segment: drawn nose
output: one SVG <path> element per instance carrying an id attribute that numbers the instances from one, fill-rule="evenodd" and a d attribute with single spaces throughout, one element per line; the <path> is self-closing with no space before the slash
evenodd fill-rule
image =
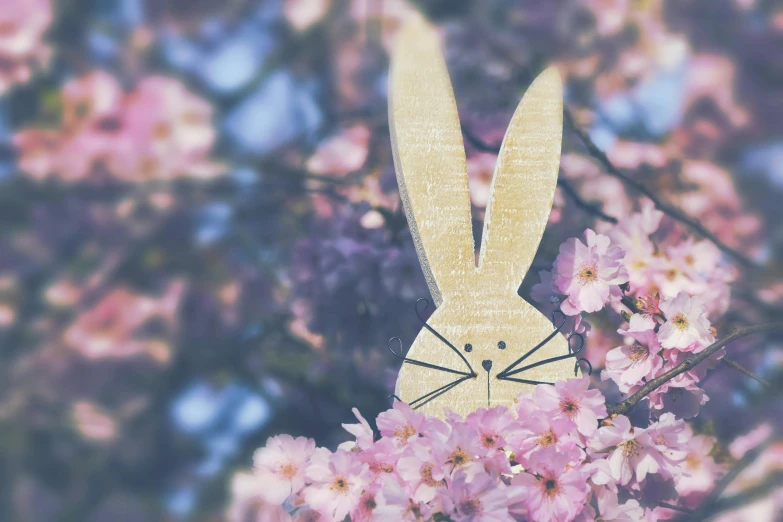
<path id="1" fill-rule="evenodd" d="M 491 370 L 492 366 L 492 361 L 490 360 L 484 360 L 482 363 L 483 368 L 488 372 Z"/>

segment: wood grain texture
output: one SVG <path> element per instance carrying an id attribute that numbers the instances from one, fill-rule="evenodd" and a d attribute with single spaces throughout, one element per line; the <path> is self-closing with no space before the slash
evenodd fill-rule
<path id="1" fill-rule="evenodd" d="M 425 276 L 438 308 L 427 322 L 462 352 L 477 377 L 466 380 L 418 410 L 443 418 L 445 407 L 464 416 L 478 408 L 502 404 L 510 407 L 515 397 L 530 385 L 499 380 L 497 374 L 554 331 L 551 321 L 517 295 L 518 288 L 535 255 L 552 207 L 559 165 L 562 128 L 562 87 L 555 69 L 546 70 L 532 84 L 512 118 L 499 155 L 489 199 L 478 268 L 475 262 L 465 155 L 456 104 L 437 35 L 420 17 L 410 19 L 401 31 L 392 58 L 389 110 L 393 153 L 401 197 Z M 395 393 L 408 403 L 461 377 L 453 374 L 403 363 Z M 469 371 L 463 361 L 448 345 L 423 328 L 406 355 L 410 358 L 459 371 Z M 551 382 L 573 377 L 574 359 L 568 359 L 531 369 L 514 377 Z M 567 340 L 559 334 L 519 366 L 568 353 Z M 483 362 L 491 361 L 491 371 L 484 370 Z M 463 351 L 467 343 L 472 344 L 472 352 Z M 498 347 L 499 341 L 505 342 L 505 350 Z"/>

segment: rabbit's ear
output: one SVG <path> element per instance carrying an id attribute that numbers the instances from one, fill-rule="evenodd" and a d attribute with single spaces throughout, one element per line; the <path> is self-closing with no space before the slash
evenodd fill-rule
<path id="1" fill-rule="evenodd" d="M 438 35 L 420 16 L 408 20 L 401 31 L 394 50 L 391 67 L 389 115 L 393 153 L 400 193 L 421 264 L 436 306 L 460 285 L 467 273 L 475 271 L 475 259 L 465 153 L 456 104 L 445 62 L 441 53 Z"/>
<path id="2" fill-rule="evenodd" d="M 482 277 L 501 282 L 511 291 L 516 292 L 532 262 L 546 226 L 553 202 L 559 168 L 563 122 L 562 87 L 559 74 L 555 68 L 549 68 L 536 78 L 525 94 L 513 116 L 499 152 L 486 213 L 479 264 Z"/>

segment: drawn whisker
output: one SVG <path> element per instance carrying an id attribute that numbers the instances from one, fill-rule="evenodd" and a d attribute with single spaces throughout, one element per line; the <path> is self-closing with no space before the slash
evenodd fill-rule
<path id="1" fill-rule="evenodd" d="M 559 313 L 562 317 L 562 320 L 560 324 L 556 326 L 555 330 L 543 340 L 540 342 L 498 374 L 499 376 L 509 374 L 508 372 L 532 355 L 556 336 L 565 324 L 566 320 L 566 316 L 559 310 L 555 310 L 552 314 L 553 324 L 555 321 L 555 313 Z M 570 343 L 569 348 L 570 350 Z"/>
<path id="2" fill-rule="evenodd" d="M 436 398 L 448 392 L 466 380 L 472 378 L 472 376 L 466 376 L 445 385 L 420 397 L 409 403 L 410 406 L 415 410 L 420 408 Z"/>
<path id="3" fill-rule="evenodd" d="M 470 371 L 471 377 L 476 375 L 467 359 L 457 348 L 425 321 L 421 314 L 429 308 L 429 302 L 426 298 L 421 298 L 416 301 L 415 310 L 417 317 L 421 322 L 423 326 L 440 340 L 452 349 L 462 360 L 466 365 Z M 419 310 L 419 303 L 425 302 L 425 305 L 421 313 Z"/>
<path id="4" fill-rule="evenodd" d="M 534 380 L 522 379 L 518 378 L 504 377 L 498 376 L 498 379 L 501 380 L 514 382 L 533 385 L 543 384 L 554 385 L 554 383 L 550 382 Z"/>
<path id="5" fill-rule="evenodd" d="M 588 359 L 584 358 L 577 358 L 575 362 L 574 371 L 574 375 L 576 376 L 578 375 L 579 363 L 582 362 L 586 363 L 588 367 L 588 371 L 587 372 L 588 376 L 592 375 L 593 370 L 592 365 Z"/>
<path id="6" fill-rule="evenodd" d="M 406 363 L 436 370 L 459 375 L 472 377 L 474 374 L 456 370 L 433 364 L 408 358 L 402 354 L 402 343 L 400 339 L 396 337 L 394 337 L 389 340 L 388 347 L 390 352 L 396 357 Z M 395 340 L 399 345 L 399 353 L 393 349 L 392 344 Z"/>
<path id="7" fill-rule="evenodd" d="M 530 369 L 538 367 L 544 365 L 557 362 L 563 360 L 574 357 L 575 353 L 570 353 L 560 356 L 558 356 L 542 360 L 512 371 L 499 374 L 499 377 L 506 377 L 521 373 Z"/>

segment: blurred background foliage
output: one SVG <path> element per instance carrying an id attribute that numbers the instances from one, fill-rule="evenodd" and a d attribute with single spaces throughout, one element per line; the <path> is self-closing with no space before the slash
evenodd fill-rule
<path id="1" fill-rule="evenodd" d="M 428 293 L 399 202 L 387 127 L 386 80 L 389 47 L 403 18 L 413 10 L 422 11 L 441 30 L 466 139 L 476 236 L 478 240 L 497 146 L 526 85 L 549 63 L 559 67 L 566 84 L 566 102 L 575 132 L 565 126 L 560 189 L 536 264 L 519 292 L 527 298 L 538 269 L 550 265 L 562 240 L 637 211 L 643 194 L 608 171 L 606 162 L 681 210 L 716 236 L 740 271 L 728 313 L 717 326 L 720 333 L 747 322 L 778 320 L 783 301 L 783 229 L 780 225 L 783 164 L 783 8 L 772 0 L 486 0 L 30 0 L 0 0 L 0 141 L 0 521 L 90 521 L 222 520 L 228 503 L 230 479 L 269 435 L 284 432 L 311 437 L 331 448 L 346 438 L 339 424 L 351 420 L 354 405 L 369 419 L 387 407 L 398 368 L 385 346 L 396 335 L 408 346 L 419 330 L 412 305 Z M 713 398 L 698 422 L 725 440 L 779 409 L 754 382 L 723 369 L 705 385 Z M 757 342 L 736 348 L 733 357 L 780 387 L 780 346 Z M 596 313 L 587 356 L 601 369 L 605 352 L 620 343 L 615 324 Z M 579 131 L 606 157 L 584 147 Z M 26 55 L 13 50 L 19 41 L 28 46 Z"/>

